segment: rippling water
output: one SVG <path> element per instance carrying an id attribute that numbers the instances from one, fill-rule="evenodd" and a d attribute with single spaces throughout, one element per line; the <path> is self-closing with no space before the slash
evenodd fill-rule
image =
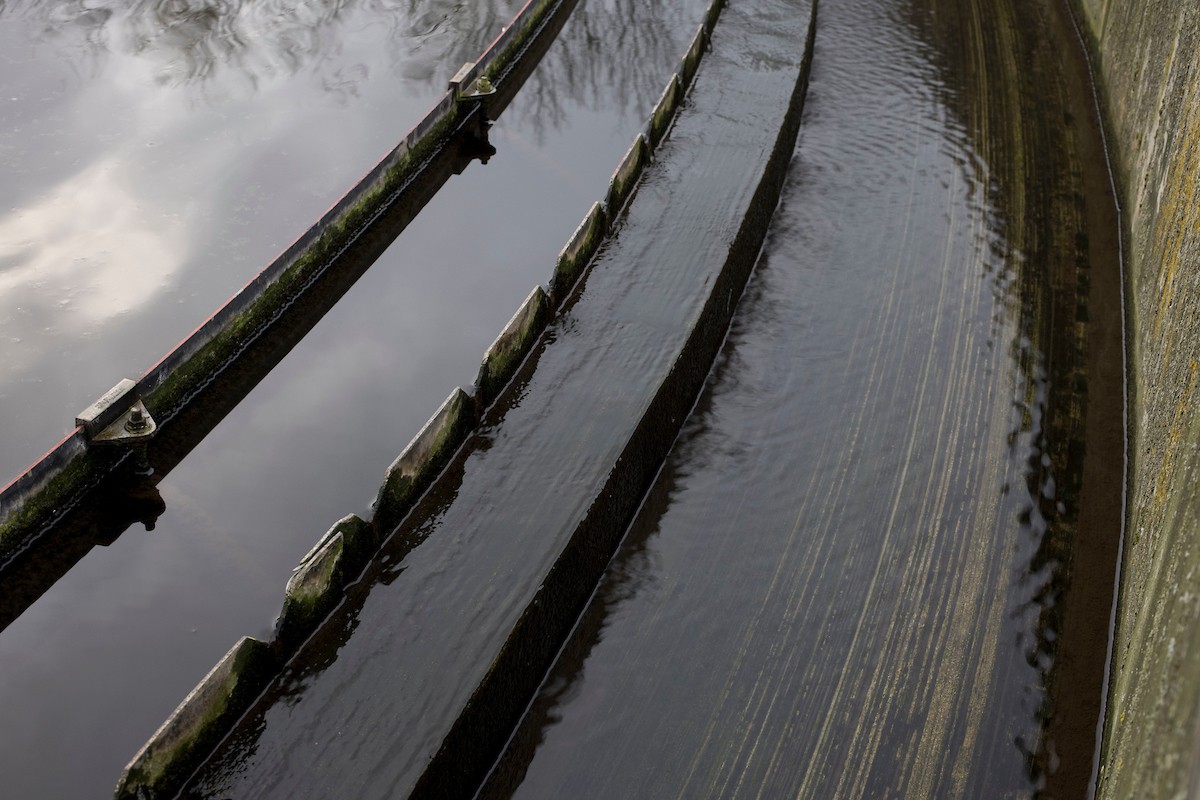
<path id="1" fill-rule="evenodd" d="M 1103 381 L 1093 358 L 1119 334 L 1115 252 L 1088 248 L 1089 224 L 1112 224 L 1111 197 L 1083 194 L 1103 182 L 1102 163 L 1083 162 L 1093 131 L 1073 121 L 1087 97 L 1067 98 L 1069 70 L 1040 44 L 1053 33 L 1049 16 L 1025 2 L 975 3 L 970 0 L 853 0 L 822 3 L 809 103 L 788 185 L 763 256 L 705 392 L 620 551 L 483 794 L 490 797 L 971 797 L 1086 796 L 1098 702 L 1119 509 L 1103 498 L 1120 495 L 1120 439 L 1086 434 L 1086 421 L 1120 425 L 1119 381 Z M 1085 620 L 1069 611 L 1098 586 L 1101 597 Z M 1108 294 L 1090 292 L 1092 280 L 1106 282 Z"/>
<path id="2" fill-rule="evenodd" d="M 826 0 L 806 120 L 774 230 L 707 390 L 592 604 L 495 774 L 489 794 L 530 796 L 893 795 L 1027 796 L 1069 774 L 1054 796 L 1078 795 L 1096 705 L 1102 644 L 1072 637 L 1108 612 L 1103 591 L 1080 612 L 1081 585 L 1110 585 L 1120 450 L 1090 432 L 1117 418 L 1096 355 L 1119 318 L 1101 290 L 1114 271 L 1084 114 L 1062 97 L 1071 89 L 1039 4 L 1024 0 Z M 0 771 L 14 796 L 88 796 L 106 791 L 123 763 L 238 635 L 267 633 L 289 569 L 335 518 L 364 508 L 389 462 L 452 386 L 471 380 L 478 357 L 596 196 L 685 44 L 703 3 L 582 2 L 547 61 L 493 132 L 497 158 L 458 177 L 318 327 L 160 486 L 167 510 L 152 535 L 134 531 L 92 553 L 0 636 Z M 29 424 L 0 426 L 0 468 L 12 474 L 39 453 L 84 404 L 124 374 L 138 374 L 297 234 L 409 127 L 460 61 L 477 51 L 517 4 L 42 4 L 0 3 L 0 260 L 0 410 Z M 528 587 L 486 583 L 491 552 L 521 566 L 525 553 L 471 548 L 481 571 L 459 573 L 462 527 L 443 534 L 447 550 L 380 564 L 374 603 L 319 658 L 345 660 L 299 665 L 276 716 L 307 693 L 350 726 L 389 707 L 368 689 L 338 696 L 361 654 L 372 688 L 407 679 L 380 659 L 416 632 L 412 604 L 399 616 L 391 599 L 442 595 L 442 607 L 488 626 L 494 606 L 453 607 L 457 591 L 493 599 Z M 598 432 L 592 447 L 542 466 L 582 463 L 613 444 Z M 232 761 L 278 764 L 250 738 Z M 517 529 L 541 507 L 510 509 Z M 583 368 L 569 378 L 584 397 L 591 394 Z M 464 217 L 479 236 L 460 237 Z"/>

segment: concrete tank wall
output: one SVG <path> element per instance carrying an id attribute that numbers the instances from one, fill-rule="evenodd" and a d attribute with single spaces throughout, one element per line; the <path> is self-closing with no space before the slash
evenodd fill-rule
<path id="1" fill-rule="evenodd" d="M 1200 398 L 1197 394 L 1200 352 L 1200 8 L 1194 0 L 1077 0 L 1079 15 L 1091 38 L 1125 218 L 1127 249 L 1131 416 L 1129 511 L 1119 600 L 1110 701 L 1098 796 L 1103 798 L 1196 796 L 1200 778 L 1200 477 Z"/>

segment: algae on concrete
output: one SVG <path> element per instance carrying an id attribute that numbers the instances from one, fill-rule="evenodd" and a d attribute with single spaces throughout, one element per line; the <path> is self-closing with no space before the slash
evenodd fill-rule
<path id="1" fill-rule="evenodd" d="M 485 408 L 491 404 L 514 375 L 518 367 L 531 350 L 544 329 L 549 317 L 549 298 L 541 286 L 537 286 L 531 292 L 486 352 L 475 383 L 477 400 L 481 408 Z"/>
<path id="2" fill-rule="evenodd" d="M 603 205 L 596 201 L 559 254 L 552 279 L 550 295 L 556 308 L 560 306 L 582 275 L 586 266 L 596 253 L 607 232 L 607 220 Z"/>
<path id="3" fill-rule="evenodd" d="M 392 532 L 419 497 L 448 463 L 454 452 L 461 446 L 476 424 L 477 412 L 474 399 L 461 388 L 456 388 L 388 469 L 376 502 L 372 525 L 378 537 L 382 539 Z"/>
<path id="4" fill-rule="evenodd" d="M 535 35 L 544 20 L 552 9 L 558 6 L 561 0 L 543 0 L 533 11 L 530 17 L 525 21 L 522 31 L 492 59 L 482 71 L 482 75 L 494 81 L 499 78 L 512 61 L 525 49 L 530 38 Z"/>
<path id="5" fill-rule="evenodd" d="M 69 505 L 93 483 L 99 479 L 104 467 L 112 466 L 109 459 L 102 460 L 92 452 L 84 451 L 69 461 L 64 468 L 32 493 L 23 505 L 5 515 L 0 523 L 0 564 L 4 564 L 30 545 L 41 528 L 50 523 L 55 515 Z"/>
<path id="6" fill-rule="evenodd" d="M 171 797 L 182 788 L 183 783 L 221 740 L 235 720 L 243 714 L 257 697 L 274 671 L 274 660 L 268 645 L 250 637 L 243 637 L 187 697 L 136 755 L 122 773 L 115 791 L 116 800 L 140 800 L 144 798 Z"/>
<path id="7" fill-rule="evenodd" d="M 375 551 L 377 540 L 370 525 L 356 515 L 351 514 L 334 524 L 331 528 L 305 557 L 287 582 L 283 607 L 276 626 L 276 638 L 285 652 L 291 652 L 316 629 L 341 600 L 345 588 L 363 569 Z"/>

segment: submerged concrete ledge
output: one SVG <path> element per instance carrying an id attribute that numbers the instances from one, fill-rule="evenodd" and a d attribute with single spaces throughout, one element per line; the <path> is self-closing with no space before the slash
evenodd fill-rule
<path id="1" fill-rule="evenodd" d="M 342 600 L 347 586 L 354 581 L 385 539 L 392 533 L 475 430 L 482 411 L 495 402 L 539 341 L 551 319 L 583 276 L 609 232 L 613 215 L 620 213 L 653 155 L 647 135 L 639 132 L 615 171 L 603 201 L 594 204 L 559 254 L 548 289 L 535 287 L 484 355 L 475 385 L 471 390 L 455 389 L 387 470 L 369 522 L 351 514 L 334 525 L 302 560 L 285 587 L 285 599 L 270 646 L 249 638 L 240 641 L 189 696 L 125 770 L 117 787 L 117 798 L 170 794 L 203 763 L 289 657 Z M 723 3 L 714 0 L 703 25 L 668 84 L 669 103 L 659 102 L 646 127 L 666 134 L 683 94 L 682 71 L 694 76 L 704 51 L 702 47 Z M 500 48 L 505 58 L 513 58 L 523 44 L 506 31 L 491 48 Z M 240 686 L 255 688 L 249 698 L 240 690 L 233 702 L 230 698 L 247 660 L 252 659 L 254 680 L 242 679 Z M 482 74 L 494 74 L 478 64 L 457 79 L 465 83 Z M 544 15 L 554 3 L 529 3 L 526 8 L 538 6 Z M 203 726 L 189 721 L 203 718 Z"/>

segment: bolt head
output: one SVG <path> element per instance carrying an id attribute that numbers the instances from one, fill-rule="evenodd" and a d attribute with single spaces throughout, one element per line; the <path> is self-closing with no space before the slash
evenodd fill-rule
<path id="1" fill-rule="evenodd" d="M 128 431 L 134 433 L 140 432 L 146 430 L 149 425 L 145 415 L 140 408 L 135 408 L 130 411 L 129 417 L 124 427 Z"/>

